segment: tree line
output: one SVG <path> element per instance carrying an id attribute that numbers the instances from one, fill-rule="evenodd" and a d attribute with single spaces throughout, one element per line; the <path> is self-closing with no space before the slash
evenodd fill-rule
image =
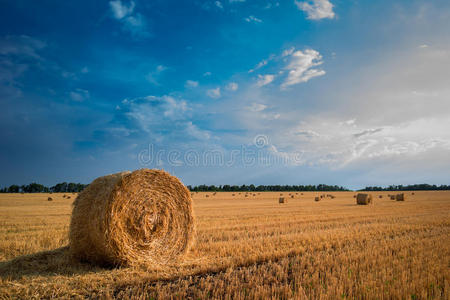
<path id="1" fill-rule="evenodd" d="M 249 185 L 221 185 L 217 186 L 213 185 L 209 185 L 187 186 L 190 191 L 197 192 L 249 192 L 278 191 L 290 192 L 295 191 L 351 191 L 343 186 L 321 184 L 317 185 L 256 185 L 251 184 Z M 47 193 L 51 192 L 58 193 L 76 193 L 81 192 L 88 184 L 62 182 L 50 187 L 45 186 L 37 183 L 31 183 L 27 185 L 12 185 L 8 187 L 0 188 L 0 193 Z M 361 191 L 378 191 L 429 190 L 450 190 L 450 185 L 413 184 L 415 185 L 391 185 L 387 187 L 370 186 L 360 190 Z"/>
<path id="2" fill-rule="evenodd" d="M 327 185 L 323 184 L 315 185 L 260 185 L 256 186 L 252 184 L 248 185 L 221 185 L 217 186 L 213 185 L 201 185 L 193 187 L 192 186 L 188 186 L 189 191 L 200 192 L 212 191 L 217 192 L 230 192 L 265 191 L 284 191 L 288 192 L 293 191 L 349 191 L 348 189 L 335 185 Z"/>
<path id="3" fill-rule="evenodd" d="M 88 184 L 75 183 L 71 183 L 63 182 L 50 187 L 45 186 L 41 184 L 35 183 L 31 183 L 27 185 L 13 185 L 0 189 L 0 193 L 47 193 L 51 192 L 58 193 L 65 193 L 63 192 L 71 193 L 76 192 L 74 193 L 81 192 Z"/>
<path id="4" fill-rule="evenodd" d="M 375 186 L 371 187 L 367 187 L 361 190 L 362 191 L 408 191 L 429 190 L 450 190 L 450 185 L 441 185 L 419 184 L 415 184 L 413 185 L 391 185 L 387 187 L 379 187 Z"/>

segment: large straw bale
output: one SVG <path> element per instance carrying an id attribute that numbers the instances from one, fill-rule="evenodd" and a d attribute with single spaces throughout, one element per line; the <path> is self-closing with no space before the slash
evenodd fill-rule
<path id="1" fill-rule="evenodd" d="M 395 197 L 396 201 L 405 201 L 406 199 L 406 197 L 404 193 L 399 193 L 401 194 L 397 194 Z"/>
<path id="2" fill-rule="evenodd" d="M 85 189 L 78 196 L 74 202 L 69 235 L 70 253 L 76 258 L 81 260 L 104 265 L 121 265 L 164 264 L 177 262 L 188 250 L 193 241 L 194 233 L 194 221 L 192 209 L 192 201 L 188 189 L 175 177 L 163 171 L 157 170 L 142 169 L 132 172 L 123 172 L 97 178 Z"/>
<path id="3" fill-rule="evenodd" d="M 372 195 L 368 194 L 360 193 L 358 193 L 356 198 L 358 206 L 359 205 L 366 205 L 372 203 Z"/>

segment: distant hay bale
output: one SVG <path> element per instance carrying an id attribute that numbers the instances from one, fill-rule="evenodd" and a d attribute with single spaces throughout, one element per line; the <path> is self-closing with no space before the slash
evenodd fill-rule
<path id="1" fill-rule="evenodd" d="M 357 204 L 360 205 L 364 205 L 371 204 L 372 202 L 372 195 L 368 194 L 359 193 L 356 198 L 357 200 Z"/>
<path id="2" fill-rule="evenodd" d="M 192 209 L 192 201 L 188 189 L 175 177 L 163 171 L 157 170 L 142 169 L 132 172 L 123 172 L 97 178 L 85 189 L 78 196 L 74 202 L 69 234 L 69 240 L 70 252 L 74 258 L 103 265 L 159 265 L 178 261 L 188 250 L 193 241 L 194 231 L 194 221 Z"/>
<path id="3" fill-rule="evenodd" d="M 390 199 L 392 200 L 396 200 L 396 195 L 389 195 Z"/>
<path id="4" fill-rule="evenodd" d="M 68 199 L 71 199 L 71 197 L 69 196 L 65 197 Z"/>
<path id="5" fill-rule="evenodd" d="M 210 195 L 206 194 L 205 197 L 208 198 L 209 196 Z"/>
<path id="6" fill-rule="evenodd" d="M 63 194 L 63 198 L 66 198 L 66 194 Z"/>
<path id="7" fill-rule="evenodd" d="M 353 198 L 356 198 L 358 196 L 354 195 L 353 194 Z"/>
<path id="8" fill-rule="evenodd" d="M 411 195 L 415 195 L 414 191 L 413 193 L 412 191 Z"/>
<path id="9" fill-rule="evenodd" d="M 289 196 L 292 198 L 294 198 L 294 195 Z"/>
<path id="10" fill-rule="evenodd" d="M 398 201 L 405 201 L 406 199 L 406 197 L 404 193 L 399 193 L 401 194 L 397 194 L 395 197 L 397 202 Z"/>
<path id="11" fill-rule="evenodd" d="M 285 197 L 280 197 L 279 199 L 279 203 L 282 204 L 287 203 L 287 199 L 283 198 Z"/>
<path id="12" fill-rule="evenodd" d="M 315 199 L 316 202 L 320 201 L 320 197 L 316 196 Z"/>
<path id="13" fill-rule="evenodd" d="M 235 194 L 232 194 L 232 196 L 235 196 Z"/>
<path id="14" fill-rule="evenodd" d="M 382 198 L 384 197 L 381 195 L 379 195 L 380 200 Z"/>
<path id="15" fill-rule="evenodd" d="M 49 201 L 53 201 L 52 197 L 48 197 L 47 201 L 48 200 Z"/>

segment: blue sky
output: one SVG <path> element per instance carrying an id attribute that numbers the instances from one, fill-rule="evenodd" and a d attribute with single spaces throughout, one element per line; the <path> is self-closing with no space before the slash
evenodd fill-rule
<path id="1" fill-rule="evenodd" d="M 249 0 L 195 1 L 26 1 L 0 1 L 0 166 L 0 185 L 23 184 L 35 181 L 49 185 L 64 181 L 87 183 L 101 175 L 144 167 L 164 169 L 178 176 L 187 184 L 338 184 L 353 188 L 375 185 L 422 183 L 449 184 L 450 175 L 450 2 L 441 0 L 345 1 L 340 0 L 254 1 Z"/>

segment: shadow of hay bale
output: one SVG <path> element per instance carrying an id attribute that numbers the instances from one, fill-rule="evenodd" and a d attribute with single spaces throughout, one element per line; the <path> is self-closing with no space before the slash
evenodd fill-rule
<path id="1" fill-rule="evenodd" d="M 22 278 L 24 276 L 46 276 L 69 275 L 84 274 L 90 272 L 100 271 L 106 269 L 98 266 L 94 266 L 86 263 L 79 262 L 71 258 L 68 251 L 68 246 L 52 250 L 40 252 L 28 255 L 20 256 L 8 261 L 0 262 L 0 277 L 4 280 L 13 280 Z"/>

